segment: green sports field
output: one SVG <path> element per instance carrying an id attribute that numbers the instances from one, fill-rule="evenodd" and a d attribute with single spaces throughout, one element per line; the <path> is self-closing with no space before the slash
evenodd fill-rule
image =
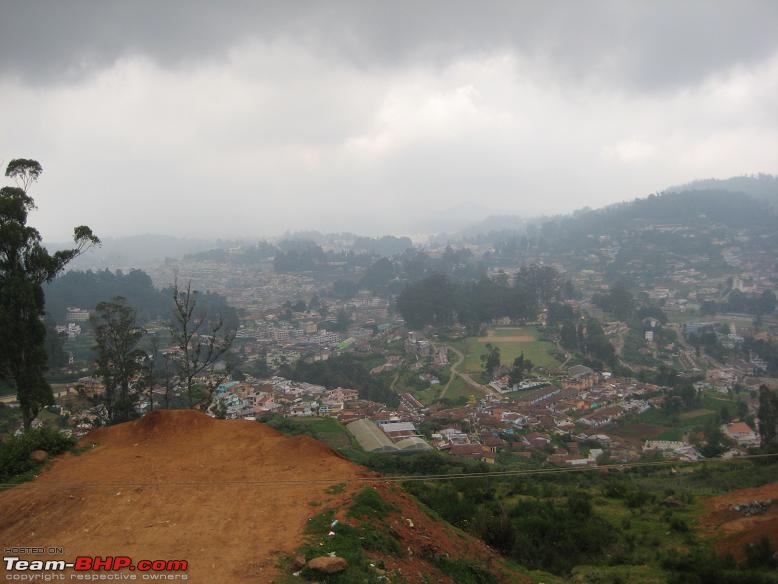
<path id="1" fill-rule="evenodd" d="M 484 337 L 470 337 L 458 342 L 455 346 L 464 352 L 465 359 L 461 370 L 472 373 L 481 372 L 481 356 L 487 352 L 486 344 L 489 343 L 500 348 L 502 364 L 509 365 L 523 352 L 525 357 L 531 360 L 535 366 L 552 367 L 560 364 L 551 353 L 555 347 L 551 342 L 539 340 L 537 330 L 531 327 L 502 327 L 493 329 Z"/>

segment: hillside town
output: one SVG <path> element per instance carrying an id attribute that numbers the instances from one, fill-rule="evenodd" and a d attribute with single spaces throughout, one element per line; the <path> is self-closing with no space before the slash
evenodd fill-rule
<path id="1" fill-rule="evenodd" d="M 568 232 L 569 242 L 559 244 L 564 218 L 504 239 L 415 244 L 407 238 L 360 239 L 360 245 L 389 246 L 393 255 L 354 252 L 355 240 L 345 235 L 239 246 L 167 260 L 142 271 L 84 274 L 77 277 L 131 282 L 146 299 L 143 342 L 160 353 L 148 374 L 137 373 L 128 387 L 138 389 L 134 416 L 159 408 L 195 405 L 215 417 L 250 420 L 323 418 L 336 421 L 354 447 L 368 453 L 397 454 L 432 450 L 487 463 L 571 466 L 623 463 L 658 457 L 687 461 L 744 455 L 759 445 L 759 388 L 777 388 L 775 272 L 769 225 L 736 226 L 692 220 L 676 224 L 635 219 L 598 226 L 600 234 Z M 55 285 L 50 293 L 57 310 L 50 327 L 63 347 L 54 405 L 44 416 L 79 436 L 111 419 L 103 376 L 93 367 L 96 309 L 88 304 L 66 304 L 83 294 L 73 284 L 61 301 Z M 211 313 L 230 326 L 229 346 L 182 384 L 181 366 L 190 350 L 176 340 L 176 331 L 160 307 L 168 305 L 170 280 L 207 292 Z M 447 296 L 464 303 L 438 315 L 436 305 Z M 220 336 L 195 334 L 201 349 Z M 651 202 L 671 205 L 669 196 Z M 1 399 L 13 406 L 12 395 Z"/>

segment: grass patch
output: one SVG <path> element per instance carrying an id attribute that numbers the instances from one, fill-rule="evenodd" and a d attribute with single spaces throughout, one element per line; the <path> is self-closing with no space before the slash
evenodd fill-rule
<path id="1" fill-rule="evenodd" d="M 492 341 L 492 345 L 500 348 L 502 365 L 510 365 L 516 357 L 523 353 L 526 358 L 530 359 L 536 367 L 554 367 L 559 365 L 559 361 L 551 354 L 554 349 L 553 343 L 537 339 L 537 333 L 521 329 L 520 335 L 512 334 L 502 334 L 494 336 L 515 336 L 532 334 L 536 340 L 526 342 L 518 341 Z M 461 367 L 463 371 L 474 373 L 480 372 L 482 367 L 480 357 L 487 352 L 486 343 L 482 342 L 476 337 L 469 337 L 456 345 L 465 353 L 465 358 Z M 496 329 L 506 331 L 514 331 L 520 329 Z"/>
<path id="2" fill-rule="evenodd" d="M 670 428 L 663 431 L 656 436 L 656 440 L 677 441 L 682 441 L 685 435 L 685 431 L 681 428 Z"/>
<path id="3" fill-rule="evenodd" d="M 342 493 L 345 489 L 346 485 L 345 483 L 339 483 L 326 488 L 325 491 L 327 494 L 334 495 Z"/>
<path id="4" fill-rule="evenodd" d="M 483 391 L 470 385 L 460 377 L 456 376 L 451 383 L 445 397 L 453 401 L 464 399 L 468 399 L 472 394 L 477 398 L 483 397 L 484 393 Z"/>
<path id="5" fill-rule="evenodd" d="M 346 514 L 353 520 L 351 524 L 341 523 L 334 524 L 335 510 L 330 509 L 311 518 L 306 527 L 307 540 L 298 551 L 307 562 L 315 557 L 331 554 L 345 559 L 348 563 L 348 567 L 343 573 L 325 575 L 304 567 L 299 575 L 306 580 L 324 583 L 349 584 L 381 582 L 381 578 L 375 569 L 381 563 L 371 559 L 366 552 L 372 552 L 396 556 L 400 556 L 403 552 L 400 537 L 382 520 L 391 511 L 397 508 L 383 500 L 375 489 L 367 488 L 356 495 Z M 282 563 L 281 569 L 288 573 L 290 569 L 288 560 Z M 281 582 L 294 581 L 284 575 L 277 581 Z"/>
<path id="6" fill-rule="evenodd" d="M 349 517 L 364 519 L 384 519 L 390 512 L 398 510 L 395 506 L 383 499 L 373 487 L 367 487 L 358 493 L 354 498 L 348 512 Z"/>
<path id="7" fill-rule="evenodd" d="M 362 450 L 344 426 L 334 418 L 322 417 L 289 417 L 285 418 L 279 415 L 271 415 L 261 420 L 274 428 L 288 435 L 298 435 L 305 434 L 323 442 L 336 451 L 357 450 Z"/>
<path id="8" fill-rule="evenodd" d="M 440 571 L 449 576 L 458 584 L 492 584 L 498 580 L 493 573 L 486 568 L 474 562 L 465 560 L 455 560 L 442 557 L 435 560 L 435 565 Z"/>
<path id="9" fill-rule="evenodd" d="M 688 420 L 697 418 L 702 417 L 708 417 L 716 412 L 712 410 L 707 409 L 701 408 L 703 409 L 699 409 L 686 412 L 680 414 L 679 417 L 682 420 Z"/>
<path id="10" fill-rule="evenodd" d="M 415 371 L 408 369 L 404 369 L 396 373 L 397 380 L 394 386 L 394 391 L 399 394 L 406 393 L 410 393 L 424 405 L 429 405 L 435 401 L 441 389 L 446 383 L 434 384 L 421 380 L 420 376 L 424 371 Z"/>
<path id="11" fill-rule="evenodd" d="M 622 425 L 611 426 L 613 434 L 628 439 L 636 440 L 640 441 L 653 439 L 664 431 L 663 427 L 637 422 L 627 422 Z"/>
<path id="12" fill-rule="evenodd" d="M 690 431 L 702 428 L 719 414 L 723 406 L 727 408 L 732 416 L 737 410 L 737 403 L 739 398 L 713 392 L 702 392 L 695 408 L 685 412 L 669 413 L 662 408 L 653 408 L 639 415 L 636 419 L 643 425 L 657 426 L 663 430 L 655 438 L 661 440 L 679 440 Z"/>
<path id="13" fill-rule="evenodd" d="M 581 584 L 618 584 L 622 583 L 639 584 L 664 584 L 668 581 L 666 574 L 656 567 L 646 566 L 622 565 L 624 566 L 580 566 L 573 569 L 572 573 L 574 581 Z"/>

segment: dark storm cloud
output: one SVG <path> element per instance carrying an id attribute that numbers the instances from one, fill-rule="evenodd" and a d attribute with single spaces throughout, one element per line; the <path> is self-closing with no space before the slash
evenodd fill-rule
<path id="1" fill-rule="evenodd" d="M 177 0 L 4 0 L 0 14 L 0 74 L 16 76 L 31 84 L 74 81 L 121 58 L 136 55 L 147 57 L 166 67 L 182 67 L 224 57 L 231 49 L 248 41 L 292 43 L 362 68 L 402 66 L 422 62 L 442 65 L 466 55 L 508 50 L 547 65 L 554 78 L 620 86 L 627 90 L 656 90 L 692 85 L 720 70 L 762 62 L 778 51 L 778 1 L 596 1 L 481 2 L 442 0 L 422 2 L 314 1 L 276 2 Z"/>

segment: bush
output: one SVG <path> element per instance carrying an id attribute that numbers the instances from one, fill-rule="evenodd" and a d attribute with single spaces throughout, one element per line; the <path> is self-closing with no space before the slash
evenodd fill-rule
<path id="1" fill-rule="evenodd" d="M 349 517 L 364 518 L 372 518 L 377 519 L 384 518 L 389 512 L 397 510 L 395 506 L 381 498 L 378 492 L 373 487 L 367 487 L 355 495 L 351 506 L 348 512 Z"/>
<path id="2" fill-rule="evenodd" d="M 475 563 L 464 560 L 454 560 L 441 557 L 436 561 L 436 565 L 440 571 L 449 576 L 456 582 L 460 584 L 490 584 L 496 581 L 495 575 L 485 568 Z"/>
<path id="3" fill-rule="evenodd" d="M 56 430 L 44 427 L 30 430 L 21 436 L 17 437 L 12 437 L 0 445 L 0 482 L 16 482 L 40 467 L 44 463 L 31 460 L 29 455 L 36 450 L 45 450 L 50 456 L 57 455 L 70 449 L 75 443 L 75 439 L 65 436 Z"/>
<path id="4" fill-rule="evenodd" d="M 731 556 L 719 557 L 707 551 L 696 550 L 688 554 L 673 553 L 663 560 L 663 567 L 668 574 L 668 584 L 775 584 L 777 580 L 774 574 L 769 571 L 757 570 L 747 566 L 737 566 Z"/>
<path id="5" fill-rule="evenodd" d="M 681 533 L 686 533 L 690 531 L 690 528 L 686 520 L 682 518 L 676 516 L 672 516 L 669 521 L 670 528 L 674 531 Z"/>
<path id="6" fill-rule="evenodd" d="M 773 569 L 778 568 L 778 558 L 772 547 L 770 540 L 766 537 L 762 537 L 758 541 L 745 545 L 746 563 L 747 568 L 764 568 Z"/>
<path id="7" fill-rule="evenodd" d="M 581 564 L 596 563 L 604 559 L 607 549 L 616 539 L 616 534 L 612 525 L 594 513 L 588 495 L 582 492 L 572 492 L 565 505 L 561 505 L 546 501 L 522 501 L 509 512 L 515 531 L 515 542 L 510 554 L 513 559 L 529 568 L 546 570 L 555 574 L 566 574 L 575 566 Z"/>

